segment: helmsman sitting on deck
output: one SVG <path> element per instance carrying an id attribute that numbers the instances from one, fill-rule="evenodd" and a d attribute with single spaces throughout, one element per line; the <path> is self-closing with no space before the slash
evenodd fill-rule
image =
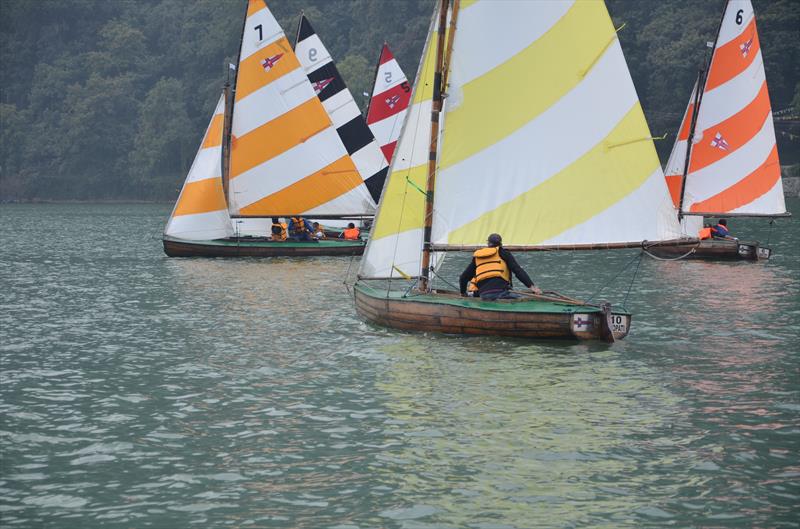
<path id="1" fill-rule="evenodd" d="M 719 239 L 738 240 L 737 238 L 731 236 L 727 226 L 727 222 L 726 219 L 720 219 L 716 226 L 711 227 L 711 234 L 713 238 Z"/>
<path id="2" fill-rule="evenodd" d="M 270 231 L 271 235 L 270 237 L 272 241 L 286 241 L 287 237 L 287 227 L 286 223 L 280 222 L 280 219 L 276 217 L 273 217 Z"/>
<path id="3" fill-rule="evenodd" d="M 502 239 L 500 235 L 495 233 L 488 236 L 488 246 L 474 252 L 471 262 L 460 276 L 460 290 L 462 296 L 466 296 L 468 283 L 473 280 L 477 286 L 479 294 L 482 300 L 491 301 L 499 299 L 508 299 L 521 298 L 519 294 L 511 292 L 512 284 L 511 272 L 535 294 L 541 294 L 541 290 L 535 286 L 529 276 L 519 265 L 511 253 L 502 247 Z"/>

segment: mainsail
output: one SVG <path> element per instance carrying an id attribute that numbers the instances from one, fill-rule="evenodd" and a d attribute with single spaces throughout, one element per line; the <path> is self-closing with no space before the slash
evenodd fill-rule
<path id="1" fill-rule="evenodd" d="M 699 215 L 766 215 L 786 213 L 771 107 L 753 8 L 749 0 L 731 0 L 726 5 L 710 63 L 699 98 L 681 207 L 683 213 Z M 673 154 L 678 150 L 686 151 L 690 128 L 682 126 Z M 670 166 L 667 173 L 673 193 L 680 185 L 683 168 L 677 174 Z"/>
<path id="2" fill-rule="evenodd" d="M 232 215 L 260 217 L 302 214 L 335 215 L 360 215 L 374 212 L 374 202 L 336 130 L 277 21 L 262 0 L 249 0 L 239 58 L 233 110 L 229 188 L 229 207 Z"/>
<path id="3" fill-rule="evenodd" d="M 405 75 L 390 50 L 386 43 L 381 50 L 366 120 L 380 146 L 387 161 L 391 162 L 407 111 L 411 96 L 411 88 Z"/>
<path id="4" fill-rule="evenodd" d="M 188 240 L 206 240 L 223 238 L 232 236 L 233 232 L 221 180 L 222 137 L 224 106 L 224 95 L 217 103 L 213 116 L 207 128 L 202 142 L 189 171 L 178 199 L 165 229 L 165 235 Z"/>
<path id="5" fill-rule="evenodd" d="M 295 51 L 318 97 L 336 128 L 337 132 L 354 163 L 373 199 L 377 204 L 388 170 L 388 164 L 384 158 L 372 132 L 366 124 L 359 109 L 327 50 L 314 30 L 306 16 L 302 15 L 299 23 Z"/>
<path id="6" fill-rule="evenodd" d="M 481 0 L 462 2 L 453 43 L 439 146 L 431 241 L 435 250 L 484 246 L 488 233 L 501 232 L 506 246 L 574 248 L 662 241 L 680 237 L 680 229 L 648 127 L 607 9 L 602 2 L 537 1 L 533 2 Z M 412 277 L 420 273 L 424 220 L 424 187 L 430 138 L 422 114 L 431 112 L 433 27 L 429 33 L 408 120 L 401 137 L 361 270 L 361 277 Z"/>

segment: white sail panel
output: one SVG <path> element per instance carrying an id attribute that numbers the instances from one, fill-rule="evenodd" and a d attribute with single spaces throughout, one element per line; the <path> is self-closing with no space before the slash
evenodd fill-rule
<path id="1" fill-rule="evenodd" d="M 189 171 L 178 199 L 165 229 L 166 236 L 188 240 L 209 240 L 233 236 L 233 231 L 221 181 L 222 125 L 224 114 L 224 98 L 221 95 L 200 147 Z"/>
<path id="2" fill-rule="evenodd" d="M 682 212 L 721 215 L 729 213 L 770 214 L 781 214 L 786 212 L 783 194 L 776 191 L 781 188 L 780 165 L 775 138 L 771 107 L 754 13 L 750 0 L 732 0 L 727 4 L 704 85 L 699 107 L 682 208 Z"/>
<path id="3" fill-rule="evenodd" d="M 577 2 L 566 7 L 560 2 L 478 2 L 461 10 L 453 49 L 451 78 L 445 108 L 445 125 L 440 146 L 433 237 L 435 243 L 458 245 L 483 245 L 488 233 L 501 232 L 506 245 L 623 243 L 672 239 L 681 233 L 648 128 L 607 10 L 601 2 Z M 550 21 L 550 26 L 531 33 L 530 42 L 523 48 L 518 39 L 503 39 L 509 21 L 527 18 L 533 5 L 537 20 Z M 493 41 L 494 67 L 486 71 L 464 42 L 487 41 Z M 645 204 L 632 211 L 626 198 L 636 193 Z M 502 6 L 502 16 L 488 16 L 486 10 Z"/>
<path id="4" fill-rule="evenodd" d="M 319 214 L 346 215 L 371 213 L 375 208 L 351 190 L 363 185 L 363 180 L 341 143 L 330 120 L 281 28 L 262 0 L 249 0 L 236 82 L 235 102 L 233 109 L 229 191 L 229 205 L 231 213 L 244 216 L 267 216 L 303 214 L 313 210 Z"/>
<path id="5" fill-rule="evenodd" d="M 686 157 L 687 153 L 688 139 L 694 107 L 695 95 L 697 88 L 697 81 L 694 86 L 689 99 L 689 103 L 682 119 L 670 156 L 664 169 L 665 176 L 669 191 L 675 207 L 678 208 L 680 203 L 680 198 L 683 176 L 686 166 Z"/>

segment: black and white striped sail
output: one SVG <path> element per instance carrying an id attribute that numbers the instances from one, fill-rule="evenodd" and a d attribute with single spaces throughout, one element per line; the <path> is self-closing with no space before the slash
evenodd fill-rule
<path id="1" fill-rule="evenodd" d="M 367 125 L 359 109 L 336 67 L 330 55 L 306 17 L 301 15 L 295 47 L 295 52 L 313 87 L 329 116 L 375 203 L 379 200 L 388 169 L 388 164 L 373 134 Z"/>

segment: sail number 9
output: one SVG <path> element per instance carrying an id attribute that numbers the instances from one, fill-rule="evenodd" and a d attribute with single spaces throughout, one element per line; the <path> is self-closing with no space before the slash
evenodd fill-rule
<path id="1" fill-rule="evenodd" d="M 611 328 L 612 332 L 620 332 L 622 333 L 627 332 L 627 321 L 625 316 L 621 315 L 616 315 L 612 314 L 610 317 Z"/>

